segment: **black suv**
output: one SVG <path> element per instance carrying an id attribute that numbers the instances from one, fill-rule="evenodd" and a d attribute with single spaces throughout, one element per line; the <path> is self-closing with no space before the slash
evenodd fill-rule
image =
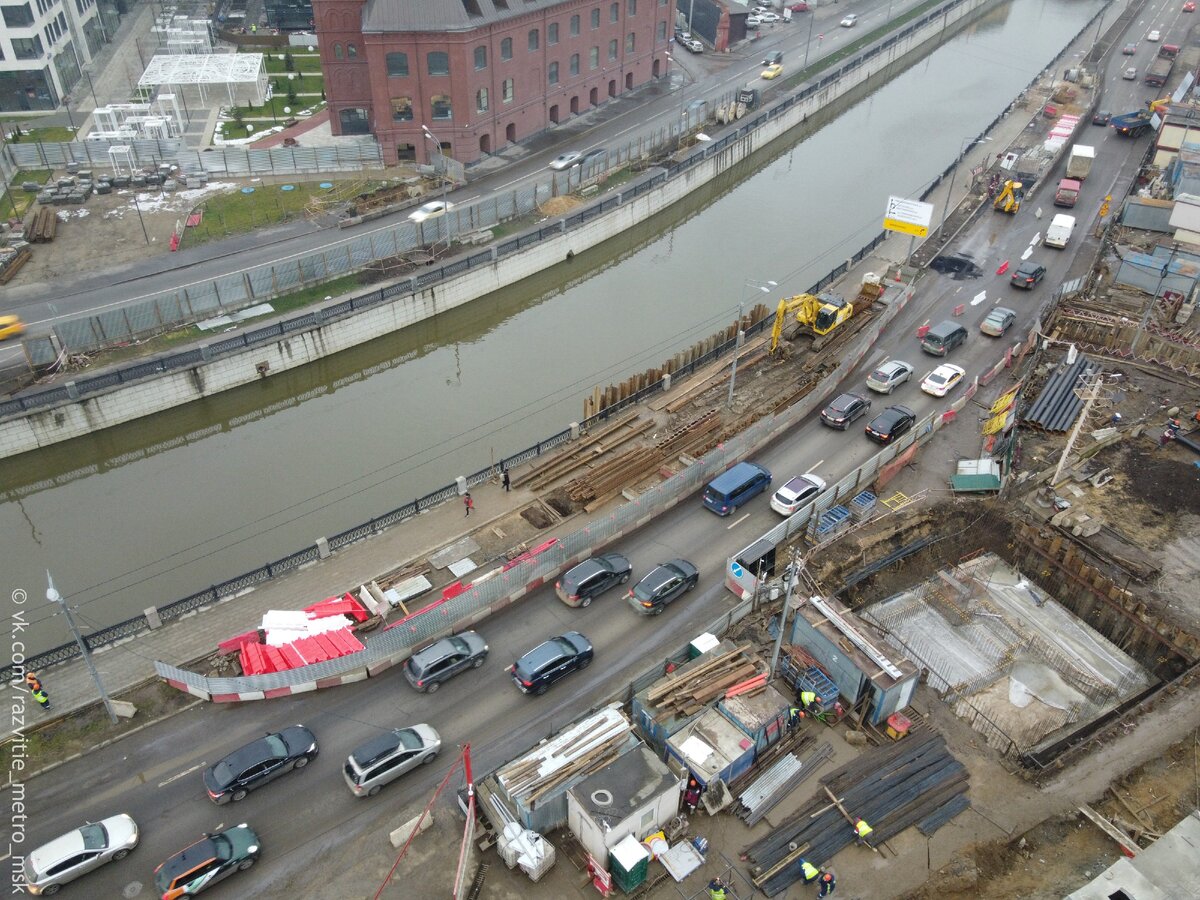
<path id="1" fill-rule="evenodd" d="M 249 791 L 255 789 L 289 771 L 302 768 L 319 753 L 316 740 L 312 732 L 303 725 L 295 725 L 276 733 L 271 733 L 233 752 L 204 772 L 203 779 L 209 796 L 217 805 L 243 799 Z"/>
<path id="2" fill-rule="evenodd" d="M 1021 263 L 1011 277 L 1011 284 L 1015 287 L 1030 290 L 1039 283 L 1046 273 L 1046 268 L 1042 265 L 1028 260 Z"/>
<path id="3" fill-rule="evenodd" d="M 884 412 L 874 418 L 866 427 L 866 435 L 873 440 L 884 445 L 889 444 L 909 431 L 915 423 L 916 415 L 911 409 L 898 405 L 887 408 Z"/>
<path id="4" fill-rule="evenodd" d="M 694 565 L 684 559 L 676 559 L 659 565 L 643 577 L 627 597 L 632 608 L 641 613 L 651 615 L 661 614 L 665 606 L 684 593 L 693 589 L 698 581 L 698 570 Z"/>
<path id="5" fill-rule="evenodd" d="M 573 607 L 588 607 L 593 599 L 615 585 L 626 583 L 630 577 L 631 565 L 627 558 L 617 553 L 607 553 L 589 559 L 570 569 L 555 585 L 556 594 L 567 605 Z"/>
<path id="6" fill-rule="evenodd" d="M 519 658 L 509 670 L 516 685 L 523 693 L 541 695 L 545 693 L 550 685 L 572 672 L 586 668 L 594 656 L 591 643 L 581 633 L 573 631 L 544 642 Z"/>
<path id="7" fill-rule="evenodd" d="M 823 424 L 836 429 L 846 430 L 853 421 L 867 412 L 871 405 L 871 401 L 860 395 L 853 393 L 843 393 L 830 402 L 820 413 L 820 418 Z"/>
<path id="8" fill-rule="evenodd" d="M 422 692 L 435 692 L 443 682 L 469 668 L 479 668 L 485 661 L 489 648 L 485 640 L 476 631 L 467 631 L 459 634 L 443 638 L 416 652 L 405 662 L 403 669 L 405 677 L 414 688 Z"/>

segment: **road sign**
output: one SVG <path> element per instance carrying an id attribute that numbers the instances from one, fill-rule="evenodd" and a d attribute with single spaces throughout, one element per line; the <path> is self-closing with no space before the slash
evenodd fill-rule
<path id="1" fill-rule="evenodd" d="M 741 578 L 745 573 L 744 569 L 737 561 L 732 561 L 730 564 L 730 569 L 731 573 L 734 578 Z"/>
<path id="2" fill-rule="evenodd" d="M 919 237 L 927 237 L 933 213 L 933 205 L 919 201 L 892 196 L 888 200 L 883 225 L 884 229 Z"/>

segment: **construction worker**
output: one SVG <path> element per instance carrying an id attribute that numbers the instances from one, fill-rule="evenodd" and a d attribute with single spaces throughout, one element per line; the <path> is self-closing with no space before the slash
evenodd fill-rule
<path id="1" fill-rule="evenodd" d="M 822 702 L 815 692 L 806 690 L 799 693 L 799 701 L 804 712 L 811 715 L 815 713 L 814 707 L 819 705 Z"/>
<path id="2" fill-rule="evenodd" d="M 40 690 L 42 686 L 40 680 L 34 671 L 28 671 L 24 677 L 25 682 L 28 688 L 33 692 Z"/>
<path id="3" fill-rule="evenodd" d="M 789 710 L 789 714 L 788 725 L 789 729 L 795 729 L 804 715 L 800 708 L 792 706 Z"/>
<path id="4" fill-rule="evenodd" d="M 48 696 L 40 686 L 32 692 L 34 698 L 41 708 L 46 709 L 50 709 L 50 704 Z"/>
<path id="5" fill-rule="evenodd" d="M 832 872 L 828 871 L 822 872 L 818 881 L 819 888 L 818 897 L 823 898 L 831 896 L 834 894 L 836 887 L 836 877 Z"/>
<path id="6" fill-rule="evenodd" d="M 726 900 L 726 892 L 728 888 L 721 878 L 714 878 L 708 883 L 709 900 Z"/>
<path id="7" fill-rule="evenodd" d="M 800 859 L 800 863 L 801 873 L 804 884 L 809 884 L 817 880 L 821 874 L 819 869 L 804 859 Z"/>
<path id="8" fill-rule="evenodd" d="M 855 820 L 856 843 L 862 845 L 870 846 L 867 840 L 868 836 L 874 831 L 865 820 L 859 818 Z"/>

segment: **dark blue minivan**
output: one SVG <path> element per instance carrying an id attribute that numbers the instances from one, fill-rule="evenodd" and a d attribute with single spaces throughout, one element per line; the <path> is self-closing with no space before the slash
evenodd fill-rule
<path id="1" fill-rule="evenodd" d="M 703 503 L 709 509 L 722 516 L 730 515 L 739 507 L 769 487 L 772 476 L 768 470 L 754 463 L 748 461 L 739 463 L 709 483 L 703 494 Z"/>

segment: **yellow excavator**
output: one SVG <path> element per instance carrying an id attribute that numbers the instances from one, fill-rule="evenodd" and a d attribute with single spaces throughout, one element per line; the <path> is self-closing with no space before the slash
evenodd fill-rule
<path id="1" fill-rule="evenodd" d="M 1018 213 L 1023 197 L 1023 185 L 1020 181 L 1008 180 L 1004 184 L 1003 188 L 993 201 L 993 209 L 1012 214 Z"/>
<path id="2" fill-rule="evenodd" d="M 771 335 L 770 354 L 778 354 L 788 319 L 792 316 L 802 332 L 820 336 L 827 335 L 854 315 L 854 306 L 836 294 L 824 293 L 818 296 L 806 293 L 783 299 L 779 303 Z"/>

